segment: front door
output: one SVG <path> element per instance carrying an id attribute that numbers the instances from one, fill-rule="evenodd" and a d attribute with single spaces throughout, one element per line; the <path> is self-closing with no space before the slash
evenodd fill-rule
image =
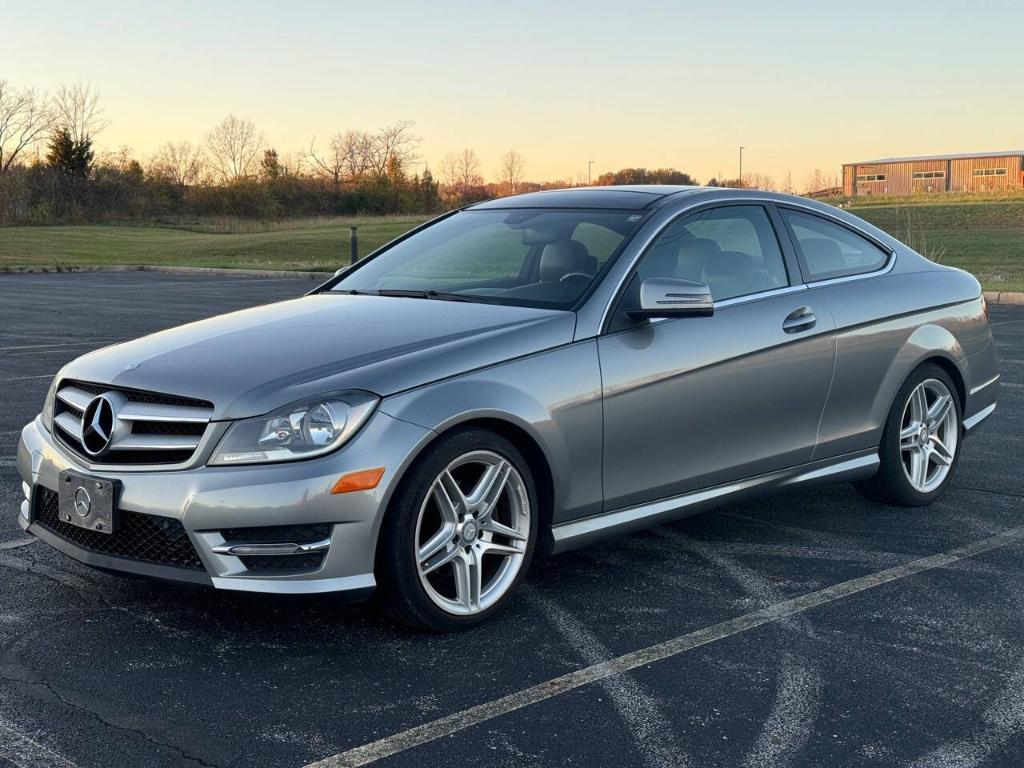
<path id="1" fill-rule="evenodd" d="M 604 401 L 604 493 L 606 510 L 614 510 L 809 462 L 815 445 L 818 425 L 833 372 L 835 351 L 834 327 L 827 307 L 811 307 L 795 273 L 791 278 L 767 209 L 759 205 L 733 205 L 703 210 L 671 224 L 643 256 L 613 316 L 609 331 L 598 340 Z M 650 277 L 675 277 L 703 282 L 709 285 L 717 307 L 713 316 L 634 322 L 624 314 L 638 299 L 640 281 Z"/>

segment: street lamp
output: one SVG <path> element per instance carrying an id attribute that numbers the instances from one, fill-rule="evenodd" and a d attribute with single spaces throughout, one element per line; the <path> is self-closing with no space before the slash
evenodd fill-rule
<path id="1" fill-rule="evenodd" d="M 594 162 L 593 160 L 588 160 L 588 186 L 592 185 L 592 176 L 591 169 Z"/>
<path id="2" fill-rule="evenodd" d="M 742 175 L 743 161 L 743 150 L 746 148 L 743 146 L 739 146 L 739 173 L 738 184 L 739 188 L 743 188 L 743 179 Z"/>

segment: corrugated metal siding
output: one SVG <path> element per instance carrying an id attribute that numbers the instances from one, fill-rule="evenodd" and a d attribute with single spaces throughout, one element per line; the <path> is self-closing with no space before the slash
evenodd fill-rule
<path id="1" fill-rule="evenodd" d="M 968 157 L 946 160 L 928 160 L 850 165 L 843 165 L 843 187 L 845 195 L 853 196 L 874 195 L 905 196 L 916 194 L 938 193 L 944 191 L 965 192 L 1019 189 L 1024 185 L 1024 156 L 992 156 L 988 157 Z M 976 169 L 1006 169 L 1006 175 L 975 175 Z M 914 174 L 919 172 L 940 172 L 944 175 L 939 178 L 914 178 Z M 880 180 L 858 180 L 866 176 L 885 176 Z"/>

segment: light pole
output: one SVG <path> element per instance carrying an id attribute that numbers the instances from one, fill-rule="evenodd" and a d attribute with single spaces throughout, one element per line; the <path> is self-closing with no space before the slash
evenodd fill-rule
<path id="1" fill-rule="evenodd" d="M 592 175 L 591 171 L 594 160 L 588 160 L 588 186 L 592 185 Z"/>
<path id="2" fill-rule="evenodd" d="M 746 148 L 743 146 L 739 146 L 739 173 L 738 184 L 739 188 L 743 188 L 743 179 L 742 175 L 743 161 L 743 150 Z"/>

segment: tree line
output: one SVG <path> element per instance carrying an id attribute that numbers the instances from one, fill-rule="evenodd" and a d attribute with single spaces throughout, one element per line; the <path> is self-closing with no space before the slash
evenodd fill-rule
<path id="1" fill-rule="evenodd" d="M 96 90 L 86 82 L 60 86 L 53 94 L 15 86 L 0 78 L 0 224 L 46 224 L 225 216 L 272 218 L 351 214 L 433 213 L 503 195 L 590 183 L 583 177 L 536 182 L 526 180 L 526 160 L 514 149 L 505 153 L 488 181 L 477 153 L 469 148 L 451 152 L 442 159 L 436 175 L 423 163 L 413 120 L 400 120 L 373 131 L 341 130 L 321 141 L 315 137 L 299 152 L 280 154 L 250 119 L 229 114 L 197 143 L 186 140 L 168 141 L 142 160 L 129 147 L 98 153 L 95 138 L 109 125 Z M 628 168 L 599 175 L 596 184 L 697 184 L 696 178 L 673 168 Z M 745 176 L 743 186 L 773 187 L 769 177 Z"/>

